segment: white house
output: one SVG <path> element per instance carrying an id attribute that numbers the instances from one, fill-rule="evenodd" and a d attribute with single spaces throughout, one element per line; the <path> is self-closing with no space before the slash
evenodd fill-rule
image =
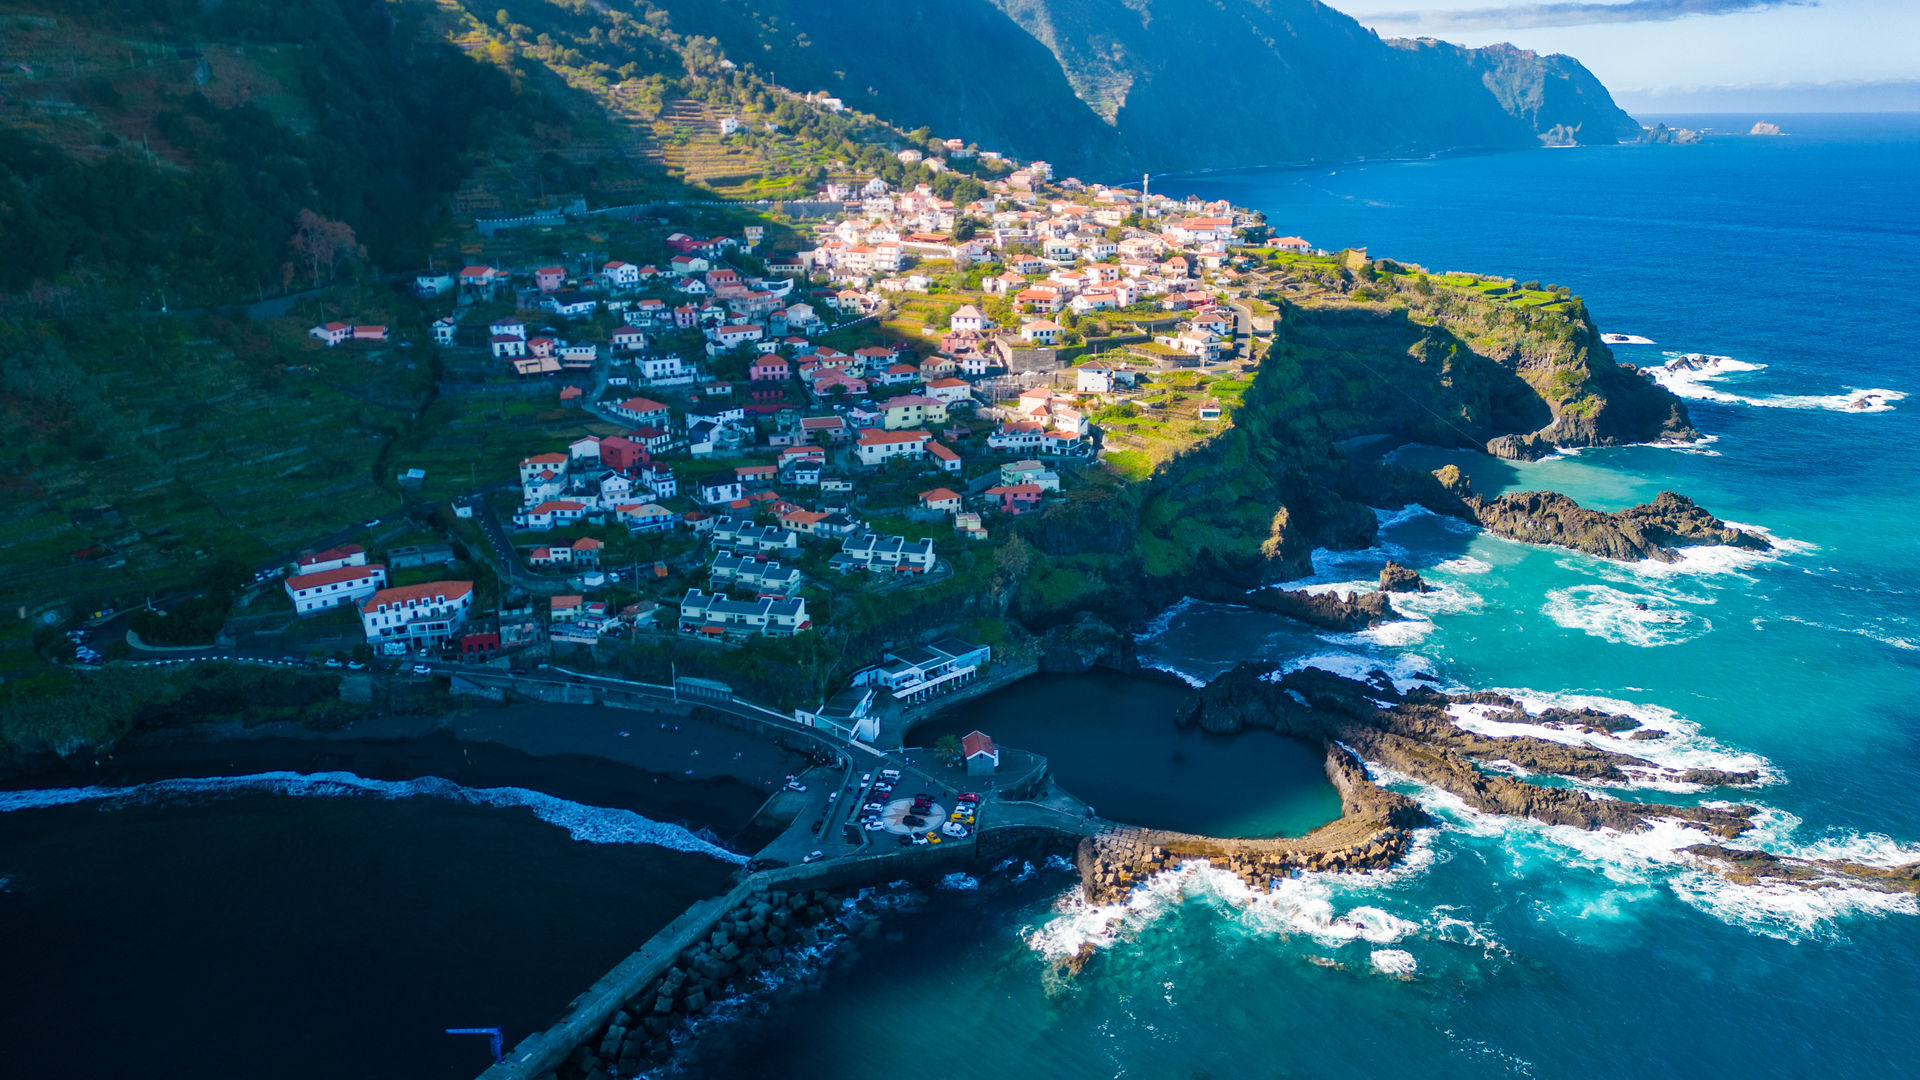
<path id="1" fill-rule="evenodd" d="M 1020 336 L 1023 341 L 1048 346 L 1054 345 L 1063 328 L 1049 320 L 1032 320 L 1020 326 Z"/>
<path id="2" fill-rule="evenodd" d="M 376 591 L 360 605 L 360 615 L 366 640 L 374 644 L 397 642 L 425 647 L 446 642 L 464 622 L 472 602 L 473 583 L 462 581 L 441 581 Z"/>
<path id="3" fill-rule="evenodd" d="M 993 324 L 976 306 L 968 304 L 955 311 L 950 319 L 950 329 L 957 331 L 965 331 L 980 332 L 991 328 Z"/>
<path id="4" fill-rule="evenodd" d="M 1086 393 L 1111 393 L 1114 388 L 1114 374 L 1111 368 L 1097 364 L 1092 364 L 1076 369 L 1076 391 Z"/>
<path id="5" fill-rule="evenodd" d="M 372 595 L 386 584 L 386 567 L 380 564 L 342 566 L 292 577 L 285 581 L 285 590 L 294 603 L 296 613 L 302 615 L 325 610 L 341 603 L 356 602 Z"/>
<path id="6" fill-rule="evenodd" d="M 863 429 L 855 445 L 856 458 L 864 465 L 880 465 L 896 458 L 918 459 L 924 456 L 931 434 L 924 430 L 903 430 L 889 431 L 876 428 Z"/>

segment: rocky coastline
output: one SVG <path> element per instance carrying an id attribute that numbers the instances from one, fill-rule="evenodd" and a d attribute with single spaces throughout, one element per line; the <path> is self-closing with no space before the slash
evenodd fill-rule
<path id="1" fill-rule="evenodd" d="M 563 1080 L 601 1080 L 639 1075 L 641 1070 L 677 1059 L 690 1026 L 729 1002 L 761 988 L 763 982 L 800 982 L 817 977 L 817 965 L 825 953 L 847 953 L 852 938 L 877 932 L 879 918 L 871 903 L 857 891 L 816 889 L 757 893 L 724 913 L 702 939 L 679 952 L 673 962 L 620 1008 L 552 1074 Z"/>
<path id="2" fill-rule="evenodd" d="M 1665 490 L 1650 502 L 1611 512 L 1589 509 L 1563 494 L 1550 491 L 1516 492 L 1489 498 L 1476 494 L 1468 478 L 1456 466 L 1448 465 L 1429 474 L 1404 473 L 1391 477 L 1380 494 L 1396 494 L 1436 512 L 1471 522 L 1493 534 L 1521 542 L 1566 548 L 1616 561 L 1678 562 L 1683 547 L 1722 546 L 1757 552 L 1771 551 L 1773 544 L 1760 534 L 1732 527 L 1685 496 Z"/>

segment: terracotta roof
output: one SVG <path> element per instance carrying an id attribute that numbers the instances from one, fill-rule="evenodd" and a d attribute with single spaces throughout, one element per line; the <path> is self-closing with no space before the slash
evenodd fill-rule
<path id="1" fill-rule="evenodd" d="M 983 754 L 993 756 L 997 761 L 998 755 L 997 746 L 991 738 L 982 732 L 976 730 L 963 737 L 961 741 L 963 757 L 969 759 Z"/>
<path id="2" fill-rule="evenodd" d="M 361 611 L 372 614 L 380 605 L 404 606 L 413 602 L 429 601 L 438 596 L 444 596 L 450 603 L 470 594 L 473 587 L 471 582 L 461 581 L 440 581 L 380 590 L 363 603 Z"/>
<path id="3" fill-rule="evenodd" d="M 364 548 L 355 544 L 346 544 L 301 557 L 296 561 L 299 566 L 307 566 L 364 553 Z"/>
<path id="4" fill-rule="evenodd" d="M 954 500 L 960 497 L 956 492 L 944 487 L 940 487 L 927 491 L 921 492 L 918 497 L 922 502 L 934 502 Z"/>
<path id="5" fill-rule="evenodd" d="M 385 571 L 384 564 L 369 564 L 341 567 L 292 577 L 285 583 L 288 590 L 301 590 L 343 582 L 361 580 Z"/>
<path id="6" fill-rule="evenodd" d="M 930 432 L 924 430 L 890 431 L 869 428 L 863 430 L 858 441 L 860 445 L 884 445 L 927 440 L 931 438 Z"/>

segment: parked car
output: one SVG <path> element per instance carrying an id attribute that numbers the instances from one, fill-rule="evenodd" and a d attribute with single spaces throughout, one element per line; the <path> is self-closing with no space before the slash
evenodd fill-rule
<path id="1" fill-rule="evenodd" d="M 824 859 L 825 855 L 823 851 L 819 850 L 815 850 L 806 855 L 803 859 L 803 863 L 812 863 Z"/>
<path id="2" fill-rule="evenodd" d="M 870 820 L 864 823 L 864 830 L 870 832 L 884 831 L 887 827 L 882 822 Z"/>
<path id="3" fill-rule="evenodd" d="M 950 821 L 942 826 L 941 830 L 945 835 L 956 838 L 964 838 L 970 834 L 970 830 L 965 825 Z"/>
<path id="4" fill-rule="evenodd" d="M 919 828 L 924 827 L 927 823 L 926 818 L 916 815 L 909 815 L 903 819 L 903 823 L 911 828 Z"/>
<path id="5" fill-rule="evenodd" d="M 798 792 L 806 792 L 807 786 L 795 777 L 789 777 L 785 785 L 786 789 Z"/>
<path id="6" fill-rule="evenodd" d="M 423 663 L 413 665 L 411 669 L 413 674 L 421 676 L 427 676 L 432 674 L 433 670 L 431 666 Z"/>
<path id="7" fill-rule="evenodd" d="M 863 809 L 870 812 L 877 813 L 884 811 L 885 804 L 878 802 L 873 802 L 865 805 Z"/>

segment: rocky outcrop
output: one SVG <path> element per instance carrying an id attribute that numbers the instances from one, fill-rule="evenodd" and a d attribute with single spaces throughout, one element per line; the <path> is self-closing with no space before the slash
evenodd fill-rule
<path id="1" fill-rule="evenodd" d="M 1618 561 L 1677 561 L 1677 548 L 1689 546 L 1727 546 L 1756 551 L 1770 550 L 1771 544 L 1763 537 L 1730 527 L 1680 494 L 1662 491 L 1653 502 L 1611 513 L 1584 508 L 1568 497 L 1554 492 L 1524 492 L 1468 501 L 1476 521 L 1490 532 L 1524 542 L 1564 547 Z"/>
<path id="2" fill-rule="evenodd" d="M 1311 593 L 1301 590 L 1261 589 L 1236 599 L 1247 606 L 1277 614 L 1321 628 L 1341 632 L 1353 632 L 1400 619 L 1384 593 L 1351 592 L 1341 595 L 1333 592 Z"/>
<path id="3" fill-rule="evenodd" d="M 1694 546 L 1725 546 L 1755 551 L 1771 550 L 1771 542 L 1758 534 L 1734 528 L 1677 492 L 1661 492 L 1653 501 L 1616 512 L 1592 510 L 1557 492 L 1519 492 L 1488 499 L 1475 493 L 1466 475 L 1450 464 L 1424 477 L 1384 469 L 1369 479 L 1374 491 L 1384 495 L 1398 494 L 1437 512 L 1469 520 L 1497 535 L 1524 542 L 1563 547 L 1619 561 L 1677 561 L 1679 548 Z"/>
<path id="4" fill-rule="evenodd" d="M 1382 593 L 1422 593 L 1431 591 L 1417 572 L 1390 560 L 1382 570 L 1379 576 L 1378 587 Z"/>
<path id="5" fill-rule="evenodd" d="M 1920 863 L 1883 867 L 1842 860 L 1800 859 L 1778 856 L 1758 850 L 1734 849 L 1719 845 L 1695 845 L 1684 850 L 1712 871 L 1736 883 L 1748 885 L 1790 885 L 1800 887 L 1830 887 L 1835 885 L 1865 888 L 1888 893 L 1920 893 Z"/>
<path id="6" fill-rule="evenodd" d="M 1484 698 L 1445 695 L 1421 688 L 1402 694 L 1382 680 L 1366 684 L 1311 668 L 1279 676 L 1271 666 L 1243 664 L 1203 688 L 1183 720 L 1212 731 L 1235 732 L 1252 726 L 1347 747 L 1365 761 L 1453 793 L 1479 811 L 1589 829 L 1641 830 L 1654 818 L 1689 820 L 1720 836 L 1735 837 L 1751 826 L 1751 809 L 1672 805 L 1597 798 L 1578 788 L 1544 786 L 1493 769 L 1497 765 L 1528 773 L 1621 784 L 1656 774 L 1682 780 L 1681 774 L 1635 756 L 1590 746 L 1571 745 L 1529 736 L 1489 737 L 1461 728 L 1446 711 L 1451 704 L 1488 704 Z M 1757 779 L 1751 774 L 1716 774 L 1712 779 L 1739 784 Z"/>
<path id="7" fill-rule="evenodd" d="M 1091 613 L 1082 611 L 1069 623 L 1053 627 L 1041 637 L 1038 665 L 1041 673 L 1079 675 L 1100 666 L 1129 674 L 1138 670 L 1134 640 Z"/>

